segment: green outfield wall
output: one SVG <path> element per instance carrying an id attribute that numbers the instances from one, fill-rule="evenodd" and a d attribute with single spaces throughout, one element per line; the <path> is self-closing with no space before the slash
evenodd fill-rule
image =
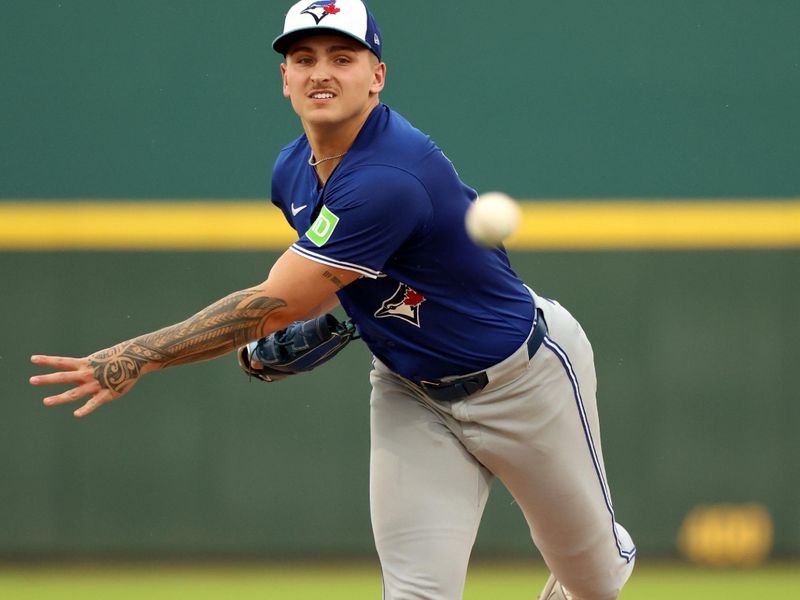
<path id="1" fill-rule="evenodd" d="M 275 253 L 0 253 L 0 277 L 11 284 L 0 297 L 3 339 L 0 355 L 0 394 L 4 409 L 0 447 L 3 481 L 0 493 L 0 554 L 18 556 L 48 554 L 250 554 L 276 557 L 364 555 L 372 551 L 367 503 L 369 354 L 359 342 L 314 373 L 272 385 L 246 379 L 231 357 L 154 374 L 144 379 L 130 395 L 79 422 L 66 407 L 45 409 L 25 380 L 35 370 L 26 362 L 31 353 L 82 354 L 181 319 L 229 291 L 247 286 L 266 272 Z M 800 352 L 800 250 L 787 251 L 548 253 L 515 252 L 512 257 L 519 273 L 543 294 L 561 300 L 581 320 L 593 342 L 598 369 L 603 445 L 618 516 L 632 531 L 644 553 L 672 554 L 683 517 L 695 506 L 712 503 L 759 503 L 768 508 L 776 525 L 776 553 L 800 551 L 800 485 L 798 481 L 800 405 L 793 381 Z M 521 514 L 501 486 L 495 486 L 475 552 L 484 555 L 524 555 L 533 552 Z"/>
<path id="2" fill-rule="evenodd" d="M 31 353 L 83 354 L 182 319 L 223 295 L 262 280 L 286 240 L 271 224 L 255 234 L 247 202 L 268 202 L 271 164 L 278 150 L 301 131 L 280 88 L 277 56 L 269 49 L 288 3 L 262 0 L 35 0 L 0 2 L 0 402 L 0 558 L 234 556 L 286 558 L 373 555 L 367 500 L 369 353 L 358 343 L 313 374 L 271 385 L 246 380 L 231 357 L 152 374 L 124 399 L 79 422 L 66 408 L 44 409 L 40 391 L 27 385 Z M 707 505 L 756 506 L 769 512 L 773 555 L 800 555 L 800 395 L 792 382 L 800 359 L 800 110 L 800 46 L 797 42 L 800 4 L 794 0 L 644 0 L 493 3 L 371 0 L 384 32 L 389 85 L 381 98 L 432 136 L 477 191 L 499 189 L 528 200 L 523 235 L 510 246 L 515 269 L 542 294 L 561 300 L 580 319 L 595 345 L 603 445 L 618 518 L 631 530 L 643 554 L 673 555 L 687 514 Z M 522 517 L 510 496 L 496 484 L 475 548 L 479 556 L 523 556 L 534 553 Z M 230 216 L 248 213 L 241 237 L 203 231 L 205 222 Z"/>

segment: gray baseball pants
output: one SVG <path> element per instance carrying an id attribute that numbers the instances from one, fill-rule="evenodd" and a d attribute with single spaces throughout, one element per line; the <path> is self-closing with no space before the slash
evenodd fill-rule
<path id="1" fill-rule="evenodd" d="M 533 296 L 549 328 L 543 344 L 529 361 L 526 345 L 505 360 L 487 370 L 489 384 L 481 391 L 455 403 L 432 400 L 416 385 L 392 372 L 376 358 L 372 369 L 370 492 L 372 524 L 382 570 L 385 600 L 456 600 L 462 597 L 469 558 L 493 477 L 499 478 L 517 501 L 530 527 L 532 538 L 554 576 L 578 600 L 614 600 L 633 569 L 635 548 L 629 535 L 615 520 L 602 457 L 596 399 L 596 378 L 591 345 L 579 323 L 559 303 Z"/>

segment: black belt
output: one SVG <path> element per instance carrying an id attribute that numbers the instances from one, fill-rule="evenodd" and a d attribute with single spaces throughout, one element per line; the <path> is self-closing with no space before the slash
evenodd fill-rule
<path id="1" fill-rule="evenodd" d="M 460 400 L 485 388 L 489 381 L 485 370 L 468 376 L 444 380 L 422 381 L 418 383 L 429 397 L 435 400 L 450 402 Z M 541 345 L 548 330 L 540 309 L 537 308 L 536 323 L 526 342 L 529 360 L 533 357 Z"/>

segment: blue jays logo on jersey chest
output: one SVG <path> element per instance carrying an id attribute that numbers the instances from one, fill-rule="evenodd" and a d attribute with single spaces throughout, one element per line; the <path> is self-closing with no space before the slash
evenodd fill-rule
<path id="1" fill-rule="evenodd" d="M 377 318 L 383 318 L 394 317 L 399 318 L 420 328 L 420 311 L 422 304 L 425 300 L 425 296 L 401 282 L 394 294 L 389 298 L 383 301 L 382 306 L 373 314 Z"/>
<path id="2" fill-rule="evenodd" d="M 308 14 L 315 19 L 316 24 L 318 24 L 326 17 L 330 15 L 339 13 L 341 9 L 337 7 L 335 0 L 325 0 L 314 2 L 301 12 L 301 14 Z"/>

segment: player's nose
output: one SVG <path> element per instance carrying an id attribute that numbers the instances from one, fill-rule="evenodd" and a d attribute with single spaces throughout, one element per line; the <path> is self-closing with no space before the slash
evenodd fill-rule
<path id="1" fill-rule="evenodd" d="M 330 70 L 324 62 L 325 61 L 319 61 L 315 64 L 310 76 L 311 82 L 325 82 L 330 80 L 331 76 Z"/>
<path id="2" fill-rule="evenodd" d="M 310 79 L 311 85 L 314 89 L 315 88 L 327 87 L 327 83 L 330 81 L 330 77 L 325 74 L 321 74 L 317 75 L 313 75 Z"/>

